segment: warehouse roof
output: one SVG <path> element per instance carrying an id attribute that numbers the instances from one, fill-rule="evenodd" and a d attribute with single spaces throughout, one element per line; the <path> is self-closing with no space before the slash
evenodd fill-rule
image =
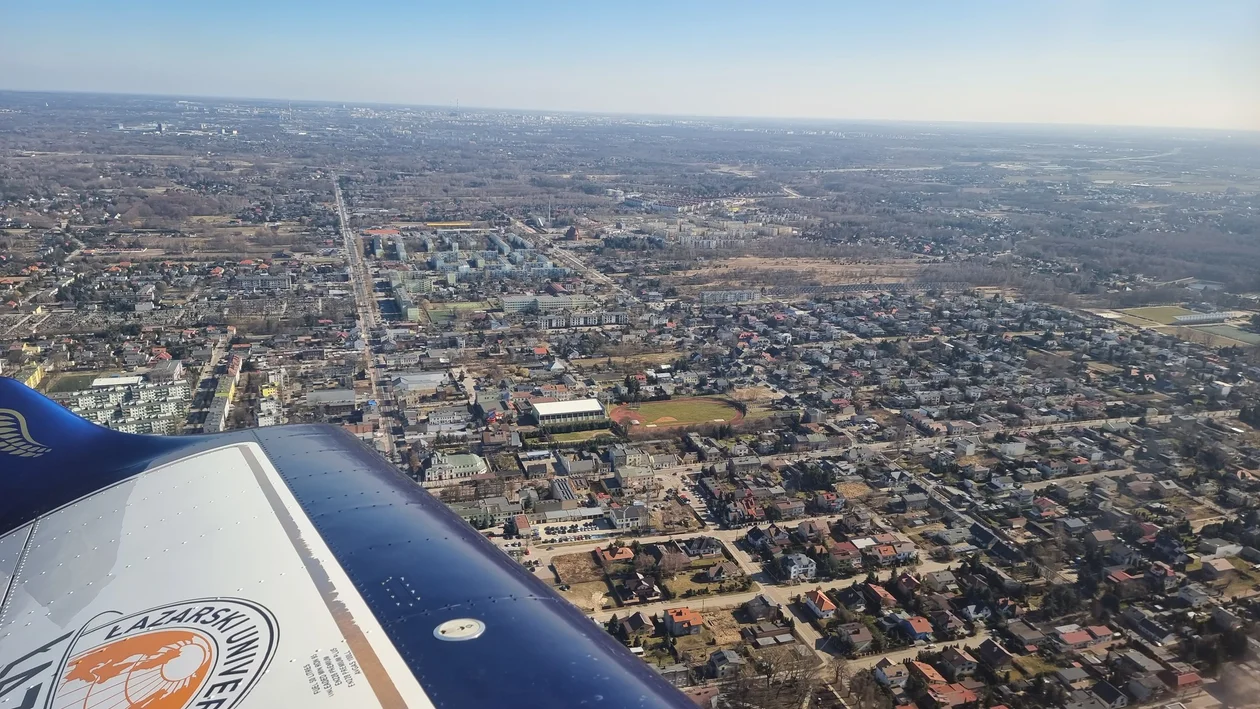
<path id="1" fill-rule="evenodd" d="M 589 413 L 605 413 L 603 404 L 598 399 L 580 399 L 582 400 L 546 402 L 531 403 L 536 414 L 540 416 L 546 416 Z"/>

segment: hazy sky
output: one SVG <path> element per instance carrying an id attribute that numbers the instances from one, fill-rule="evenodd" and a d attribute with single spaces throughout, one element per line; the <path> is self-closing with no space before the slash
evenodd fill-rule
<path id="1" fill-rule="evenodd" d="M 1198 126 L 1260 130 L 1260 2 L 1201 0 L 1117 2 L 1075 0 L 927 1 L 637 1 L 461 0 L 441 4 L 411 0 L 220 0 L 194 3 L 183 0 L 16 0 L 0 3 L 0 88 L 276 98 L 669 114 Z"/>

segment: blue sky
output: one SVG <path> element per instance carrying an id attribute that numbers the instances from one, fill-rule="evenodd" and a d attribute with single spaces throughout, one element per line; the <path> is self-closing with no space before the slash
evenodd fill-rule
<path id="1" fill-rule="evenodd" d="M 0 24 L 8 29 L 0 46 L 0 89 L 121 92 L 476 106 L 549 110 L 856 119 L 927 120 L 1186 126 L 1260 130 L 1260 2 L 1203 0 L 1127 2 L 1053 1 L 740 2 L 724 1 L 555 2 L 548 0 L 430 2 L 274 0 L 202 2 L 33 0 L 0 3 Z"/>

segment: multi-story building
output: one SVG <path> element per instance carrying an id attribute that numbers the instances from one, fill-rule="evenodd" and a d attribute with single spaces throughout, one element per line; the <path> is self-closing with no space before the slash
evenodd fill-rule
<path id="1" fill-rule="evenodd" d="M 428 487 L 439 487 L 447 485 L 456 484 L 461 480 L 470 478 L 487 473 L 489 469 L 484 459 L 474 454 L 451 454 L 436 452 L 430 458 L 424 473 L 423 486 Z"/>
<path id="2" fill-rule="evenodd" d="M 565 310 L 579 310 L 589 308 L 595 303 L 591 297 L 579 294 L 562 296 L 552 295 L 530 295 L 504 296 L 502 300 L 503 310 L 508 313 L 515 313 L 535 309 L 541 312 L 547 312 Z"/>
<path id="3" fill-rule="evenodd" d="M 190 402 L 191 394 L 188 382 L 182 379 L 171 382 L 151 382 L 140 376 L 127 377 L 108 377 L 95 379 L 89 388 L 53 394 L 53 398 L 82 417 L 104 426 L 131 433 L 158 434 L 179 433 Z"/>

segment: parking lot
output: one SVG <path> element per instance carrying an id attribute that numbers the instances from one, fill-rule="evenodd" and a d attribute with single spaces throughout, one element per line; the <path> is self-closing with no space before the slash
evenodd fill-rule
<path id="1" fill-rule="evenodd" d="M 538 543 L 560 543 L 601 539 L 613 534 L 614 530 L 603 520 L 589 521 L 583 523 L 543 525 L 534 528 L 539 532 Z"/>
<path id="2" fill-rule="evenodd" d="M 686 499 L 686 504 L 694 510 L 707 525 L 717 523 L 707 505 L 706 499 L 698 484 L 698 469 L 694 465 L 684 468 L 677 468 L 665 470 L 658 473 L 658 479 L 667 489 L 671 489 Z"/>

